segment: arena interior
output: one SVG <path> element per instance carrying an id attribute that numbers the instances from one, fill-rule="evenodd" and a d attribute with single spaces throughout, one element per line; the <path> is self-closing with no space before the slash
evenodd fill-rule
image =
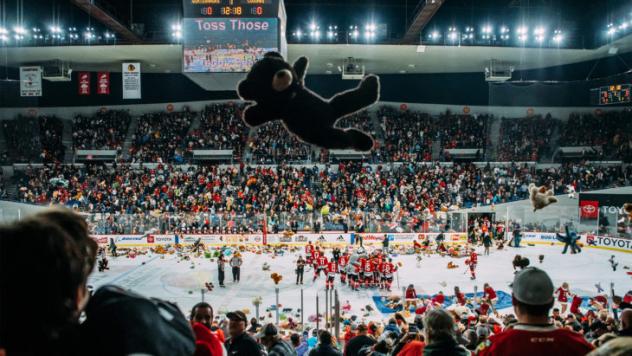
<path id="1" fill-rule="evenodd" d="M 0 0 L 0 355 L 210 355 L 269 356 L 570 355 L 632 355 L 632 1 L 628 0 L 91 0 L 48 1 Z"/>

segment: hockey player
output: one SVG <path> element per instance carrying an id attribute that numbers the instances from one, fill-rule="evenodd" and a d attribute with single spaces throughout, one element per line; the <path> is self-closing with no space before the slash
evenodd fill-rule
<path id="1" fill-rule="evenodd" d="M 373 287 L 374 269 L 374 265 L 372 261 L 370 260 L 366 260 L 364 264 L 363 275 L 364 288 L 366 288 Z"/>
<path id="2" fill-rule="evenodd" d="M 477 264 L 477 254 L 474 249 L 472 249 L 469 258 L 464 262 L 469 266 L 471 277 L 472 280 L 476 279 L 475 271 Z"/>
<path id="3" fill-rule="evenodd" d="M 327 257 L 322 254 L 321 254 L 315 259 L 314 268 L 314 282 L 319 276 L 321 271 L 326 272 L 328 261 Z M 318 252 L 318 248 L 316 251 Z"/>
<path id="4" fill-rule="evenodd" d="M 349 260 L 349 256 L 347 252 L 344 252 L 340 257 L 338 261 L 339 270 L 340 276 L 340 280 L 342 284 L 346 284 L 347 275 L 346 270 L 347 272 L 347 267 Z"/>
<path id="5" fill-rule="evenodd" d="M 314 246 L 310 240 L 307 245 L 305 247 L 306 263 L 307 265 L 311 265 L 313 262 L 312 257 L 313 259 L 314 247 Z"/>
<path id="6" fill-rule="evenodd" d="M 333 289 L 333 285 L 335 280 L 335 276 L 338 271 L 338 266 L 336 262 L 333 259 L 327 263 L 326 274 L 326 290 Z"/>
<path id="7" fill-rule="evenodd" d="M 352 290 L 359 290 L 359 280 L 362 269 L 361 268 L 361 264 L 358 262 L 357 262 L 349 266 L 348 267 L 348 274 L 349 284 Z"/>
<path id="8" fill-rule="evenodd" d="M 376 254 L 371 260 L 372 267 L 373 271 L 373 278 L 372 276 L 374 286 L 379 285 L 381 289 L 383 286 L 381 282 L 381 277 L 380 268 L 379 268 L 383 261 L 382 255 L 380 254 Z"/>
<path id="9" fill-rule="evenodd" d="M 393 281 L 393 273 L 396 272 L 397 268 L 392 262 L 390 258 L 388 260 L 380 264 L 380 272 L 382 280 L 383 288 L 390 292 L 391 290 L 391 285 Z"/>

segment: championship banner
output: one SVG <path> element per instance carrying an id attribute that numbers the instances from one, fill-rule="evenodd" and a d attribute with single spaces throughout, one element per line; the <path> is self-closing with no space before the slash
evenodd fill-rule
<path id="1" fill-rule="evenodd" d="M 42 72 L 41 67 L 37 66 L 20 67 L 20 93 L 21 97 L 38 97 L 42 96 Z"/>
<path id="2" fill-rule="evenodd" d="M 599 202 L 592 200 L 580 200 L 579 204 L 580 208 L 580 220 L 591 220 L 598 219 L 599 215 Z"/>
<path id="3" fill-rule="evenodd" d="M 122 64 L 122 77 L 123 95 L 123 99 L 141 99 L 141 68 L 139 62 L 135 62 L 131 63 L 127 62 Z"/>
<path id="4" fill-rule="evenodd" d="M 89 72 L 79 72 L 78 75 L 78 95 L 90 95 L 90 77 L 91 77 Z"/>
<path id="5" fill-rule="evenodd" d="M 100 95 L 109 95 L 110 93 L 110 73 L 108 72 L 98 72 L 97 75 L 97 94 Z"/>

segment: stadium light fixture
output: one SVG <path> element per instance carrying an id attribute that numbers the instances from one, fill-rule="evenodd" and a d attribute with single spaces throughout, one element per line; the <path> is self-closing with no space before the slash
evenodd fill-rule
<path id="1" fill-rule="evenodd" d="M 485 34 L 490 34 L 493 30 L 491 26 L 490 25 L 486 25 L 482 28 L 482 32 Z"/>
<path id="2" fill-rule="evenodd" d="M 558 33 L 554 35 L 553 38 L 554 43 L 558 44 L 559 46 L 563 40 L 563 35 L 562 33 Z"/>
<path id="3" fill-rule="evenodd" d="M 294 35 L 295 35 L 296 38 L 300 40 L 300 39 L 302 36 L 302 32 L 300 29 L 296 31 Z"/>
<path id="4" fill-rule="evenodd" d="M 433 31 L 430 35 L 430 39 L 435 40 L 439 39 L 440 35 L 438 31 L 434 30 L 436 31 Z"/>
<path id="5" fill-rule="evenodd" d="M 544 27 L 538 27 L 534 29 L 534 35 L 537 36 L 542 36 L 544 35 L 546 31 Z"/>
<path id="6" fill-rule="evenodd" d="M 626 30 L 628 27 L 629 26 L 627 22 L 623 22 L 619 27 L 620 30 Z"/>
<path id="7" fill-rule="evenodd" d="M 505 27 L 507 26 L 502 26 L 500 30 L 501 34 L 505 34 L 509 32 L 509 28 Z"/>
<path id="8" fill-rule="evenodd" d="M 357 39 L 359 35 L 359 31 L 356 29 L 354 29 L 350 34 L 350 35 L 353 39 Z"/>
<path id="9" fill-rule="evenodd" d="M 27 31 L 24 27 L 20 26 L 15 26 L 13 29 L 14 32 L 18 35 L 23 35 L 27 33 Z"/>
<path id="10" fill-rule="evenodd" d="M 9 39 L 9 37 L 5 34 L 0 34 L 0 41 L 5 42 L 7 42 Z"/>
<path id="11" fill-rule="evenodd" d="M 6 28 L 2 27 L 0 27 L 0 35 L 8 35 L 9 33 L 9 32 Z"/>
<path id="12" fill-rule="evenodd" d="M 518 36 L 518 40 L 524 43 L 524 41 L 525 43 L 528 37 L 526 34 L 519 34 Z"/>
<path id="13" fill-rule="evenodd" d="M 450 33 L 448 35 L 449 40 L 454 41 L 455 41 L 457 37 L 457 33 L 453 31 L 450 31 Z"/>
<path id="14" fill-rule="evenodd" d="M 528 31 L 528 28 L 525 26 L 521 26 L 516 29 L 516 33 L 520 35 L 526 35 Z"/>
<path id="15" fill-rule="evenodd" d="M 312 22 L 313 23 L 310 23 L 309 27 L 310 31 L 315 32 L 317 30 L 318 26 L 317 27 L 316 23 Z"/>

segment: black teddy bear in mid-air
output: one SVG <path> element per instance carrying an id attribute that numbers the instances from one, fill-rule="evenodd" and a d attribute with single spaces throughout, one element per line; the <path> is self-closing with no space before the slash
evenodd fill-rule
<path id="1" fill-rule="evenodd" d="M 267 52 L 265 56 L 254 64 L 247 76 L 238 86 L 238 94 L 242 99 L 257 102 L 243 111 L 243 121 L 252 128 L 277 119 L 282 120 L 287 130 L 304 142 L 330 149 L 355 149 L 359 151 L 369 151 L 373 146 L 373 140 L 370 135 L 356 129 L 340 129 L 333 126 L 339 119 L 363 109 L 378 101 L 379 97 L 379 78 L 374 75 L 366 76 L 356 88 L 339 93 L 327 101 L 304 86 L 304 79 L 308 64 L 307 57 L 301 57 L 291 66 L 278 52 Z"/>

